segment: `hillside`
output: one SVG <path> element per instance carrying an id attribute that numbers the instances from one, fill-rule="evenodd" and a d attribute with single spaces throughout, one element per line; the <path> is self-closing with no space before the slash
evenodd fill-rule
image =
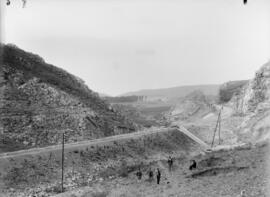
<path id="1" fill-rule="evenodd" d="M 121 113 L 114 110 L 94 92 L 87 87 L 82 80 L 61 69 L 47 63 L 39 56 L 22 50 L 15 46 L 11 45 L 1 45 L 0 96 L 1 101 L 0 110 L 0 131 L 1 133 L 0 152 L 10 151 L 38 146 L 45 146 L 60 143 L 61 139 L 61 132 L 66 132 L 66 142 L 78 141 L 86 139 L 93 139 L 117 134 L 133 132 L 137 127 L 133 122 L 125 118 Z"/>
<path id="2" fill-rule="evenodd" d="M 55 197 L 88 197 L 100 196 L 113 197 L 117 196 L 126 197 L 174 197 L 178 196 L 189 197 L 239 197 L 242 190 L 246 191 L 247 197 L 264 197 L 269 196 L 269 183 L 268 185 L 269 175 L 267 166 L 268 162 L 265 155 L 269 153 L 269 145 L 259 145 L 252 147 L 247 146 L 229 150 L 224 150 L 208 153 L 205 155 L 198 155 L 192 158 L 198 162 L 198 168 L 193 171 L 188 171 L 189 159 L 181 156 L 176 158 L 172 172 L 168 171 L 167 161 L 164 159 L 142 167 L 143 177 L 141 181 L 138 181 L 134 173 L 130 173 L 127 177 L 116 179 L 108 180 L 78 189 L 61 194 L 55 195 Z M 161 184 L 157 185 L 154 180 L 148 180 L 147 173 L 150 167 L 155 169 L 158 167 L 161 171 Z"/>
<path id="3" fill-rule="evenodd" d="M 214 110 L 212 106 L 211 100 L 201 91 L 194 91 L 183 97 L 185 98 L 180 98 L 171 112 L 171 117 L 175 120 L 183 120 L 194 121 L 194 118 L 201 118 L 205 115 Z"/>
<path id="4" fill-rule="evenodd" d="M 147 168 L 162 159 L 166 159 L 169 154 L 185 158 L 200 151 L 201 147 L 188 137 L 181 132 L 171 128 L 170 130 L 141 132 L 127 134 L 120 137 L 113 136 L 106 139 L 100 139 L 82 146 L 77 143 L 77 146 L 66 147 L 65 152 L 65 174 L 64 185 L 67 192 L 87 185 L 104 184 L 109 181 L 117 181 L 122 178 L 126 178 L 135 173 L 139 166 L 143 168 Z M 61 176 L 61 146 L 56 149 L 51 149 L 42 152 L 35 149 L 31 150 L 37 154 L 29 152 L 25 154 L 11 154 L 6 156 L 0 155 L 0 192 L 8 196 L 19 196 L 26 197 L 35 195 L 38 196 L 51 196 L 60 192 L 60 185 L 59 181 Z"/>
<path id="5" fill-rule="evenodd" d="M 134 92 L 131 92 L 123 94 L 125 96 L 133 95 L 142 96 L 162 98 L 174 98 L 183 97 L 194 91 L 198 91 L 197 90 L 201 91 L 206 95 L 218 95 L 219 85 L 191 85 L 189 86 L 181 86 L 169 88 L 155 89 L 142 90 Z"/>
<path id="6" fill-rule="evenodd" d="M 249 145 L 239 146 L 233 149 L 223 149 L 211 152 L 200 154 L 195 144 L 179 132 L 171 131 L 169 132 L 162 132 L 131 139 L 117 140 L 105 143 L 100 143 L 87 147 L 69 150 L 66 151 L 64 188 L 66 192 L 57 195 L 60 191 L 61 165 L 60 156 L 61 152 L 49 152 L 37 155 L 31 155 L 19 156 L 8 158 L 0 158 L 0 167 L 3 173 L 0 176 L 0 188 L 1 193 L 8 197 L 50 196 L 65 197 L 88 197 L 104 196 L 113 197 L 117 196 L 130 197 L 144 196 L 147 197 L 179 196 L 179 194 L 189 197 L 214 197 L 218 196 L 223 197 L 227 197 L 238 196 L 242 190 L 246 190 L 248 196 L 264 197 L 267 196 L 267 186 L 268 175 L 267 162 L 269 162 L 265 156 L 269 153 L 269 144 L 265 143 L 252 146 Z M 161 171 L 161 184 L 157 185 L 155 181 L 148 178 L 149 169 L 156 170 L 158 167 Z M 168 155 L 173 155 L 174 161 L 172 171 L 169 171 L 167 161 Z M 197 169 L 191 171 L 188 169 L 191 159 L 197 160 Z M 142 180 L 138 180 L 136 173 L 140 167 L 143 174 Z"/>
<path id="7" fill-rule="evenodd" d="M 243 122 L 238 128 L 239 135 L 240 135 L 242 140 L 253 141 L 264 140 L 270 137 L 270 61 L 261 67 L 256 73 L 254 78 L 248 82 L 248 84 L 241 89 L 240 93 L 236 95 L 231 99 L 230 103 L 233 107 L 236 114 L 239 114 L 245 118 Z"/>

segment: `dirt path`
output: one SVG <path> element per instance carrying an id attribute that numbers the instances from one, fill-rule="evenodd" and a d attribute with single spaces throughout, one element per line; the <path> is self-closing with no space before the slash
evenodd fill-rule
<path id="1" fill-rule="evenodd" d="M 178 130 L 178 131 L 183 133 L 199 144 L 205 149 L 208 148 L 208 145 L 191 133 L 186 129 L 185 129 L 182 125 L 180 129 L 169 128 L 150 130 L 140 131 L 132 133 L 113 136 L 98 139 L 85 141 L 82 141 L 74 143 L 65 144 L 65 150 L 70 150 L 76 148 L 82 148 L 88 146 L 96 145 L 102 143 L 106 143 L 120 140 L 134 138 L 138 138 L 146 135 L 150 135 L 158 133 L 167 132 L 174 130 Z M 35 148 L 31 149 L 12 152 L 4 153 L 0 154 L 0 159 L 4 159 L 14 157 L 26 155 L 30 155 L 43 153 L 53 151 L 59 151 L 63 148 L 61 144 L 60 145 L 48 146 L 49 147 L 39 148 Z"/>

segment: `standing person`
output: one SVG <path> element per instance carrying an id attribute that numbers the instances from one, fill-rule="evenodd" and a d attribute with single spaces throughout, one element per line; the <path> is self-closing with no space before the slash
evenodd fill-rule
<path id="1" fill-rule="evenodd" d="M 192 164 L 189 166 L 189 170 L 191 170 L 196 169 L 197 165 L 196 161 L 195 160 L 191 160 Z"/>
<path id="2" fill-rule="evenodd" d="M 172 169 L 173 164 L 173 160 L 171 156 L 169 156 L 168 161 L 169 171 L 173 170 Z"/>
<path id="3" fill-rule="evenodd" d="M 149 179 L 151 182 L 153 180 L 153 176 L 154 174 L 151 168 L 150 169 L 148 173 Z"/>
<path id="4" fill-rule="evenodd" d="M 138 180 L 141 180 L 142 176 L 142 173 L 140 167 L 138 171 L 136 174 L 136 175 L 138 178 Z"/>
<path id="5" fill-rule="evenodd" d="M 157 180 L 157 184 L 159 184 L 160 183 L 161 173 L 159 169 L 160 168 L 157 168 L 157 172 L 156 176 Z"/>

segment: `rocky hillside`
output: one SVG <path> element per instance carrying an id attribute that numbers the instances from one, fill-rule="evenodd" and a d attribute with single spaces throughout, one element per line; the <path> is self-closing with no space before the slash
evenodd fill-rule
<path id="1" fill-rule="evenodd" d="M 259 110 L 265 110 L 270 108 L 270 62 L 269 62 L 264 65 L 257 71 L 255 76 L 254 79 L 250 80 L 247 85 L 243 88 L 241 92 L 233 98 L 233 99 L 235 106 L 235 110 L 240 113 L 244 113 L 255 112 Z"/>
<path id="2" fill-rule="evenodd" d="M 0 90 L 0 130 L 1 134 L 0 147 L 0 152 L 8 151 L 38 146 L 45 146 L 61 142 L 61 132 L 65 130 L 67 142 L 88 139 L 93 139 L 123 133 L 127 133 L 135 131 L 137 127 L 134 123 L 124 117 L 121 113 L 114 110 L 94 92 L 87 87 L 82 80 L 61 69 L 47 63 L 39 56 L 22 50 L 12 45 L 1 45 Z"/>
<path id="3" fill-rule="evenodd" d="M 240 129 L 240 133 L 244 139 L 251 140 L 263 140 L 270 137 L 270 61 L 261 67 L 256 73 L 254 79 L 250 80 L 246 86 L 244 86 L 240 93 L 236 95 L 232 98 L 231 103 L 233 105 L 235 112 L 244 116 L 245 116 L 245 120 L 239 128 Z"/>

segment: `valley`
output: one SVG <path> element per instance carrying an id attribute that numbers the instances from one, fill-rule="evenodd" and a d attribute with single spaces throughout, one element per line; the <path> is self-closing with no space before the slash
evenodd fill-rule
<path id="1" fill-rule="evenodd" d="M 49 196 L 62 197 L 66 196 L 74 197 L 119 196 L 123 197 L 152 196 L 178 196 L 195 197 L 238 196 L 243 189 L 253 197 L 267 196 L 267 169 L 269 145 L 270 79 L 270 61 L 262 66 L 256 73 L 253 79 L 230 82 L 219 85 L 209 85 L 188 86 L 158 90 L 147 90 L 129 93 L 116 97 L 102 97 L 87 87 L 81 79 L 61 69 L 47 63 L 39 56 L 10 45 L 1 45 L 1 59 L 3 59 L 0 76 L 1 103 L 0 108 L 0 195 L 11 197 L 45 197 Z M 148 169 L 156 170 L 158 167 L 161 171 L 161 184 L 157 185 L 155 181 L 147 178 Z M 173 157 L 174 163 L 172 171 L 168 169 L 167 160 L 169 156 Z M 190 160 L 195 160 L 197 164 L 196 170 L 189 170 Z M 140 168 L 143 174 L 142 180 L 138 180 L 136 174 Z M 64 156 L 62 159 L 62 138 L 64 132 Z M 64 192 L 61 183 L 62 168 Z M 219 119 L 220 129 L 217 124 Z"/>

